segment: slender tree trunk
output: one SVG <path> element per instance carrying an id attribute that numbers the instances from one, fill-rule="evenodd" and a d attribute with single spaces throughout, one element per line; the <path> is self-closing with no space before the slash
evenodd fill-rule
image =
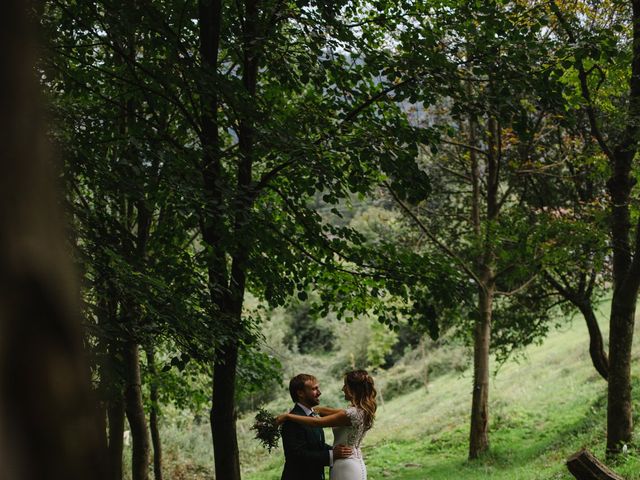
<path id="1" fill-rule="evenodd" d="M 211 248 L 208 263 L 209 286 L 213 303 L 218 306 L 222 322 L 228 326 L 233 335 L 239 333 L 235 327 L 240 325 L 241 308 L 236 312 L 232 306 L 231 289 L 238 286 L 230 286 L 226 252 L 229 246 L 223 244 L 224 233 L 223 172 L 220 156 L 220 142 L 217 117 L 218 103 L 218 93 L 209 85 L 202 85 L 204 93 L 201 102 L 202 141 L 203 145 L 202 177 L 207 207 L 200 221 L 204 240 Z M 232 338 L 217 349 L 213 367 L 212 398 L 210 417 L 215 464 L 215 474 L 217 479 L 240 480 L 239 454 L 237 442 L 235 419 L 235 390 L 238 349 L 237 339 Z M 199 13 L 200 55 L 203 63 L 210 71 L 211 78 L 217 79 L 217 74 L 222 8 L 221 0 L 199 0 Z"/>
<path id="2" fill-rule="evenodd" d="M 592 304 L 588 298 L 578 303 L 578 307 L 584 318 L 588 329 L 590 341 L 589 350 L 593 366 L 603 379 L 608 380 L 609 372 L 609 361 L 604 349 L 604 343 L 601 331 Z"/>
<path id="3" fill-rule="evenodd" d="M 612 202 L 611 233 L 613 248 L 613 273 L 614 289 L 610 317 L 609 350 L 609 375 L 607 417 L 607 454 L 611 456 L 620 452 L 623 444 L 631 441 L 633 424 L 632 417 L 630 366 L 636 302 L 638 290 L 638 258 L 632 258 L 630 241 L 631 225 L 630 211 L 631 191 L 635 182 L 631 175 L 631 168 L 634 155 L 632 151 L 619 147 L 615 152 L 613 174 L 608 183 L 608 187 Z"/>
<path id="4" fill-rule="evenodd" d="M 139 351 L 138 345 L 134 341 L 130 341 L 125 345 L 124 354 L 126 378 L 125 389 L 125 410 L 131 431 L 132 443 L 132 480 L 149 480 L 149 475 L 148 469 L 150 454 L 150 444 L 143 403 L 141 384 L 141 377 Z"/>
<path id="5" fill-rule="evenodd" d="M 232 333 L 228 341 L 217 350 L 214 365 L 211 422 L 215 461 L 216 478 L 228 480 L 240 480 L 239 455 L 236 432 L 235 388 L 238 357 L 239 339 L 242 329 L 242 307 L 245 290 L 248 254 L 252 243 L 246 230 L 249 220 L 249 211 L 253 201 L 251 189 L 254 142 L 254 120 L 250 111 L 253 106 L 249 101 L 243 110 L 247 110 L 240 119 L 239 138 L 239 149 L 240 155 L 233 207 L 230 216 L 233 220 L 233 245 L 231 251 L 221 243 L 222 207 L 220 182 L 222 169 L 220 161 L 218 126 L 215 114 L 217 110 L 217 95 L 211 94 L 209 104 L 204 105 L 203 125 L 205 149 L 203 176 L 210 211 L 208 217 L 201 222 L 205 241 L 215 249 L 210 261 L 209 274 L 213 299 L 220 309 L 220 314 Z M 258 30 L 258 10 L 256 1 L 244 0 L 243 43 L 243 85 L 249 97 L 254 97 L 257 83 L 258 65 L 257 45 L 261 42 Z M 200 22 L 201 55 L 205 64 L 212 68 L 214 77 L 217 69 L 221 6 L 219 1 L 204 1 L 200 2 Z M 231 270 L 227 276 L 225 251 L 231 255 Z"/>
<path id="6" fill-rule="evenodd" d="M 234 480 L 241 479 L 240 472 L 239 453 L 236 430 L 235 388 L 238 353 L 238 347 L 236 342 L 228 342 L 224 351 L 219 351 L 214 367 L 212 401 L 212 406 L 210 414 L 210 420 L 213 440 L 215 463 L 215 472 L 216 478 Z"/>
<path id="7" fill-rule="evenodd" d="M 123 440 L 125 424 L 124 381 L 122 374 L 124 367 L 122 363 L 123 354 L 121 341 L 115 339 L 105 340 L 106 346 L 106 358 L 101 371 L 101 381 L 105 387 L 102 391 L 106 402 L 108 426 L 107 434 L 108 442 L 108 452 L 107 456 L 108 466 L 108 480 L 123 480 Z M 103 322 L 102 327 L 106 329 L 113 328 L 117 323 L 117 305 L 115 287 L 111 284 L 106 284 L 103 307 L 100 318 Z"/>
<path id="8" fill-rule="evenodd" d="M 154 476 L 155 480 L 162 480 L 163 477 L 162 472 L 162 454 L 161 439 L 158 424 L 158 411 L 157 407 L 153 406 L 150 413 L 150 426 L 153 449 L 153 458 Z M 156 403 L 157 401 L 157 394 L 156 396 Z"/>
<path id="9" fill-rule="evenodd" d="M 479 314 L 474 326 L 474 374 L 472 400 L 469 454 L 469 459 L 475 459 L 489 449 L 488 424 L 489 411 L 488 406 L 489 380 L 489 356 L 493 299 L 493 286 L 479 287 Z"/>
<path id="10" fill-rule="evenodd" d="M 226 299 L 224 306 L 228 308 L 227 313 L 224 317 L 231 327 L 234 334 L 216 353 L 214 365 L 212 403 L 210 418 L 214 450 L 216 478 L 232 480 L 241 480 L 240 463 L 236 429 L 236 423 L 237 413 L 235 403 L 235 396 L 237 369 L 239 349 L 239 339 L 242 329 L 242 308 L 245 290 L 245 276 L 248 247 L 243 237 L 242 247 L 237 255 L 233 258 L 231 272 L 231 285 L 229 294 Z M 237 233 L 242 235 L 242 229 L 237 229 Z"/>
<path id="11" fill-rule="evenodd" d="M 499 210 L 497 197 L 499 178 L 499 159 L 500 151 L 498 125 L 494 118 L 490 117 L 488 123 L 488 153 L 485 172 L 487 189 L 485 206 L 486 210 L 485 230 L 483 233 L 480 209 L 481 200 L 480 181 L 481 172 L 476 152 L 471 150 L 472 207 L 471 213 L 474 232 L 483 243 L 484 251 L 476 260 L 475 265 L 478 276 L 478 310 L 474 328 L 474 373 L 469 443 L 469 459 L 476 459 L 489 449 L 488 423 L 489 413 L 488 403 L 489 393 L 489 358 L 491 338 L 491 326 L 495 288 L 494 267 L 495 257 L 491 222 L 496 220 Z M 469 122 L 470 145 L 476 145 L 476 121 L 473 117 Z"/>
<path id="12" fill-rule="evenodd" d="M 121 393 L 120 397 L 115 397 L 109 401 L 108 410 L 108 448 L 109 480 L 122 480 L 123 476 L 123 442 L 125 419 L 124 399 Z"/>
<path id="13" fill-rule="evenodd" d="M 149 370 L 152 377 L 150 388 L 150 398 L 151 402 L 150 419 L 149 421 L 153 448 L 153 456 L 154 476 L 155 480 L 162 480 L 162 453 L 161 440 L 158 423 L 159 409 L 158 382 L 156 377 L 157 373 L 153 348 L 149 347 L 147 350 L 147 355 Z"/>
<path id="14" fill-rule="evenodd" d="M 617 289 L 614 293 L 610 320 L 611 324 L 609 342 L 610 342 L 609 353 L 610 364 L 609 369 L 609 379 L 607 415 L 607 451 L 609 455 L 619 453 L 623 445 L 631 442 L 633 429 L 631 387 L 631 355 L 637 295 L 637 289 L 630 291 L 623 289 Z"/>

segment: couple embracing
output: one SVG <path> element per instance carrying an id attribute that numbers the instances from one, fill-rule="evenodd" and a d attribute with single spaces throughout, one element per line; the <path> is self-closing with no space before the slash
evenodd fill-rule
<path id="1" fill-rule="evenodd" d="M 345 398 L 350 404 L 346 409 L 319 407 L 320 388 L 317 380 L 313 375 L 300 374 L 290 380 L 289 391 L 295 405 L 291 412 L 277 416 L 277 423 L 282 425 L 282 438 L 285 456 L 285 464 L 281 480 L 324 480 L 324 466 L 331 466 L 330 480 L 366 480 L 367 474 L 360 447 L 364 434 L 372 427 L 376 410 L 376 392 L 372 378 L 365 370 L 357 370 L 345 374 L 343 390 Z M 332 426 L 334 435 L 334 447 L 326 445 L 323 429 Z"/>

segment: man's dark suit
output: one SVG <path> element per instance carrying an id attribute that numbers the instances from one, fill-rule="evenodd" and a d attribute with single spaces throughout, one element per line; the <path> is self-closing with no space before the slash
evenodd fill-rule
<path id="1" fill-rule="evenodd" d="M 282 427 L 282 439 L 285 457 L 285 464 L 281 480 L 324 480 L 324 466 L 330 466 L 330 458 L 329 451 L 333 448 L 326 444 L 322 428 L 314 428 L 290 421 L 286 421 Z M 289 413 L 305 416 L 304 410 L 297 404 Z"/>

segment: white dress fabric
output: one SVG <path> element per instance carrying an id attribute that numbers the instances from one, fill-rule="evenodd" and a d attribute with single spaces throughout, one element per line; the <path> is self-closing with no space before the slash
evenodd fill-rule
<path id="1" fill-rule="evenodd" d="M 364 424 L 365 412 L 357 407 L 351 406 L 344 410 L 351 422 L 351 426 L 333 427 L 334 441 L 334 445 L 342 444 L 351 447 L 353 451 L 352 455 L 347 458 L 335 460 L 331 471 L 330 480 L 366 480 L 367 476 L 366 467 L 363 460 L 360 445 L 365 434 L 365 426 Z"/>

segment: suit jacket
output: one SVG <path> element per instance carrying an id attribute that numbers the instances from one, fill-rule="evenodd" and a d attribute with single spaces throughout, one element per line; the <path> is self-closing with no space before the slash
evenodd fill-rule
<path id="1" fill-rule="evenodd" d="M 330 458 L 329 451 L 333 448 L 325 442 L 323 428 L 314 428 L 290 421 L 286 421 L 282 427 L 282 440 L 285 457 L 285 463 L 281 480 L 324 480 L 324 467 L 330 465 Z M 305 413 L 297 403 L 290 413 L 305 416 Z"/>

